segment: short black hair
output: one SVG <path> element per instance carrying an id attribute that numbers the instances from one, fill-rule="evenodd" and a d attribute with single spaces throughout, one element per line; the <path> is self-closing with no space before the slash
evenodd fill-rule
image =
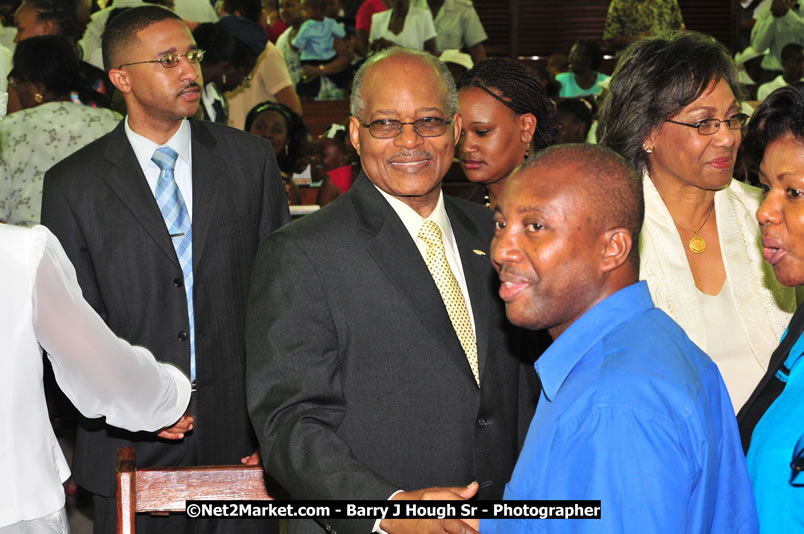
<path id="1" fill-rule="evenodd" d="M 266 111 L 274 111 L 280 114 L 285 120 L 287 129 L 287 153 L 276 154 L 277 162 L 279 169 L 286 173 L 293 173 L 294 169 L 304 143 L 309 135 L 309 132 L 301 116 L 287 106 L 278 102 L 272 101 L 266 101 L 255 106 L 248 112 L 245 122 L 245 131 L 250 132 L 252 126 L 260 114 Z"/>
<path id="2" fill-rule="evenodd" d="M 782 48 L 780 56 L 781 60 L 784 61 L 788 60 L 800 55 L 804 49 L 800 44 L 796 43 L 789 43 Z"/>
<path id="3" fill-rule="evenodd" d="M 306 0 L 307 7 L 317 11 L 324 12 L 327 7 L 327 0 Z"/>
<path id="4" fill-rule="evenodd" d="M 597 135 L 601 143 L 621 154 L 642 174 L 648 169 L 648 157 L 642 145 L 653 129 L 694 101 L 712 84 L 724 79 L 738 100 L 742 99 L 743 91 L 738 79 L 736 66 L 729 51 L 712 37 L 697 32 L 688 31 L 668 35 L 638 40 L 627 48 L 619 60 L 611 79 L 608 92 L 601 106 Z"/>
<path id="5" fill-rule="evenodd" d="M 81 38 L 79 25 L 77 18 L 78 4 L 76 0 L 25 0 L 22 5 L 28 5 L 36 11 L 38 19 L 42 21 L 51 21 L 57 28 L 57 32 L 74 44 Z"/>
<path id="6" fill-rule="evenodd" d="M 244 42 L 231 33 L 222 25 L 218 23 L 203 23 L 198 25 L 193 32 L 193 36 L 199 48 L 205 51 L 204 62 L 210 64 L 229 62 L 235 67 L 245 67 L 251 70 L 257 62 L 257 54 Z"/>
<path id="7" fill-rule="evenodd" d="M 519 167 L 520 170 L 559 164 L 568 164 L 577 165 L 581 174 L 587 179 L 579 193 L 584 196 L 585 205 L 601 233 L 614 228 L 624 228 L 630 232 L 632 239 L 632 245 L 628 260 L 635 273 L 639 273 L 639 239 L 644 217 L 644 205 L 642 180 L 633 167 L 627 160 L 609 148 L 587 143 L 556 145 L 534 154 Z"/>
<path id="8" fill-rule="evenodd" d="M 590 66 L 593 71 L 597 71 L 602 63 L 603 57 L 603 53 L 599 43 L 594 40 L 578 40 L 575 44 L 583 49 L 583 53 L 590 59 Z"/>
<path id="9" fill-rule="evenodd" d="M 136 33 L 158 22 L 169 19 L 182 20 L 178 15 L 166 8 L 155 5 L 147 5 L 129 9 L 121 13 L 108 22 L 102 36 L 102 51 L 104 68 L 107 72 L 118 66 L 114 64 L 120 51 L 127 46 Z"/>
<path id="10" fill-rule="evenodd" d="M 537 151 L 550 145 L 554 142 L 559 127 L 559 123 L 555 107 L 536 77 L 521 63 L 505 58 L 494 58 L 479 62 L 462 76 L 457 85 L 458 90 L 469 87 L 478 87 L 502 103 L 517 115 L 531 113 L 536 117 L 537 123 L 533 141 L 534 149 Z M 499 91 L 502 95 L 497 95 L 493 90 Z"/>
<path id="11" fill-rule="evenodd" d="M 260 0 L 223 0 L 223 8 L 224 12 L 230 15 L 234 15 L 236 11 L 240 16 L 253 22 L 259 22 L 262 12 L 262 4 Z"/>
<path id="12" fill-rule="evenodd" d="M 754 113 L 748 125 L 741 149 L 749 172 L 749 176 L 756 177 L 766 149 L 775 140 L 789 133 L 804 144 L 804 82 L 797 83 L 777 89 L 766 98 Z"/>
<path id="13" fill-rule="evenodd" d="M 59 35 L 34 36 L 18 43 L 13 56 L 13 67 L 9 75 L 19 80 L 40 83 L 44 85 L 46 89 L 56 95 L 65 95 L 78 88 L 79 74 L 79 60 L 76 54 L 74 44 L 64 37 Z"/>
<path id="14" fill-rule="evenodd" d="M 594 109 L 593 105 L 589 100 L 582 98 L 569 98 L 561 101 L 556 105 L 557 113 L 569 113 L 585 125 L 585 132 L 587 135 L 594 119 Z"/>

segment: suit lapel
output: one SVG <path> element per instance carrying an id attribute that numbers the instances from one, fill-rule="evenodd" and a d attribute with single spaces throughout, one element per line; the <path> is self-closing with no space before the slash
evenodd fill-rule
<path id="1" fill-rule="evenodd" d="M 475 326 L 479 373 L 481 380 L 481 384 L 488 356 L 490 309 L 489 296 L 489 247 L 490 243 L 481 241 L 478 236 L 485 232 L 479 231 L 475 222 L 456 206 L 449 197 L 445 196 L 445 205 L 455 237 L 457 243 L 472 308 Z M 484 252 L 480 255 L 475 251 Z"/>
<path id="2" fill-rule="evenodd" d="M 362 173 L 351 189 L 356 212 L 363 217 L 358 226 L 371 235 L 367 244 L 367 251 L 392 284 L 396 287 L 421 320 L 424 326 L 444 347 L 446 353 L 450 355 L 466 377 L 474 382 L 474 378 L 440 295 L 427 267 L 409 233 L 393 209 Z"/>
<path id="3" fill-rule="evenodd" d="M 103 174 L 105 181 L 167 257 L 178 266 L 178 260 L 163 218 L 132 148 L 125 133 L 123 120 L 112 133 L 104 155 L 109 166 L 109 171 Z"/>
<path id="4" fill-rule="evenodd" d="M 191 120 L 192 165 L 193 205 L 192 229 L 193 233 L 193 267 L 195 271 L 198 267 L 216 213 L 217 193 L 220 182 L 229 174 L 222 159 L 218 155 L 216 149 L 217 141 L 202 122 Z"/>

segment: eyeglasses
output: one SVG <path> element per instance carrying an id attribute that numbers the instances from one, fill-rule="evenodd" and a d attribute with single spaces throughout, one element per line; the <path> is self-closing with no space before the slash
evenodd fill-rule
<path id="1" fill-rule="evenodd" d="M 712 119 L 705 119 L 693 124 L 684 123 L 668 119 L 665 119 L 665 122 L 682 125 L 690 127 L 697 128 L 699 134 L 704 135 L 713 135 L 719 130 L 721 123 L 727 123 L 730 130 L 740 130 L 745 126 L 749 118 L 748 114 L 738 113 L 724 120 Z"/>
<path id="2" fill-rule="evenodd" d="M 387 139 L 396 137 L 401 134 L 404 125 L 413 125 L 414 131 L 419 135 L 423 137 L 437 137 L 444 134 L 447 127 L 452 121 L 436 117 L 424 117 L 411 122 L 403 122 L 393 119 L 378 119 L 367 124 L 360 121 L 361 126 L 368 128 L 372 137 L 379 139 Z"/>
<path id="3" fill-rule="evenodd" d="M 130 65 L 150 63 L 160 63 L 165 68 L 173 68 L 179 65 L 181 58 L 185 57 L 189 63 L 194 64 L 201 63 L 205 54 L 205 50 L 196 50 L 183 54 L 168 54 L 155 59 L 142 61 L 132 62 L 120 65 L 117 69 Z"/>
<path id="4" fill-rule="evenodd" d="M 804 478 L 800 480 L 796 481 L 797 478 L 804 469 L 804 434 L 799 439 L 794 449 L 792 460 L 790 465 L 792 470 L 790 481 L 790 484 L 794 486 L 804 486 Z"/>

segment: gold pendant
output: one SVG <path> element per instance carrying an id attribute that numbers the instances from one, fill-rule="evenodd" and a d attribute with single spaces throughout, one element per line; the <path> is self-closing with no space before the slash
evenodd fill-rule
<path id="1" fill-rule="evenodd" d="M 696 254 L 702 254 L 706 249 L 706 242 L 701 236 L 696 233 L 690 240 L 688 246 L 691 251 Z"/>

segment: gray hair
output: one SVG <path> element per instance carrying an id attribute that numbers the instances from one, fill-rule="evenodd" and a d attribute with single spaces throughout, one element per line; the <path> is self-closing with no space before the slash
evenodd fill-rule
<path id="1" fill-rule="evenodd" d="M 652 130 L 701 96 L 710 83 L 725 80 L 738 100 L 742 97 L 741 85 L 738 81 L 736 66 L 728 50 L 712 37 L 693 31 L 672 34 L 638 40 L 625 51 L 619 60 L 611 79 L 609 91 L 600 108 L 598 135 L 601 145 L 608 146 L 623 156 L 642 174 L 649 169 L 648 155 L 642 145 Z"/>
<path id="2" fill-rule="evenodd" d="M 448 93 L 448 109 L 450 116 L 454 116 L 459 110 L 457 91 L 455 83 L 446 65 L 437 58 L 426 52 L 395 46 L 375 54 L 364 62 L 355 75 L 353 80 L 350 104 L 350 112 L 352 116 L 360 116 L 365 109 L 365 105 L 362 93 L 362 85 L 367 71 L 374 65 L 384 60 L 401 54 L 418 57 L 433 67 L 441 76 L 446 86 Z"/>

